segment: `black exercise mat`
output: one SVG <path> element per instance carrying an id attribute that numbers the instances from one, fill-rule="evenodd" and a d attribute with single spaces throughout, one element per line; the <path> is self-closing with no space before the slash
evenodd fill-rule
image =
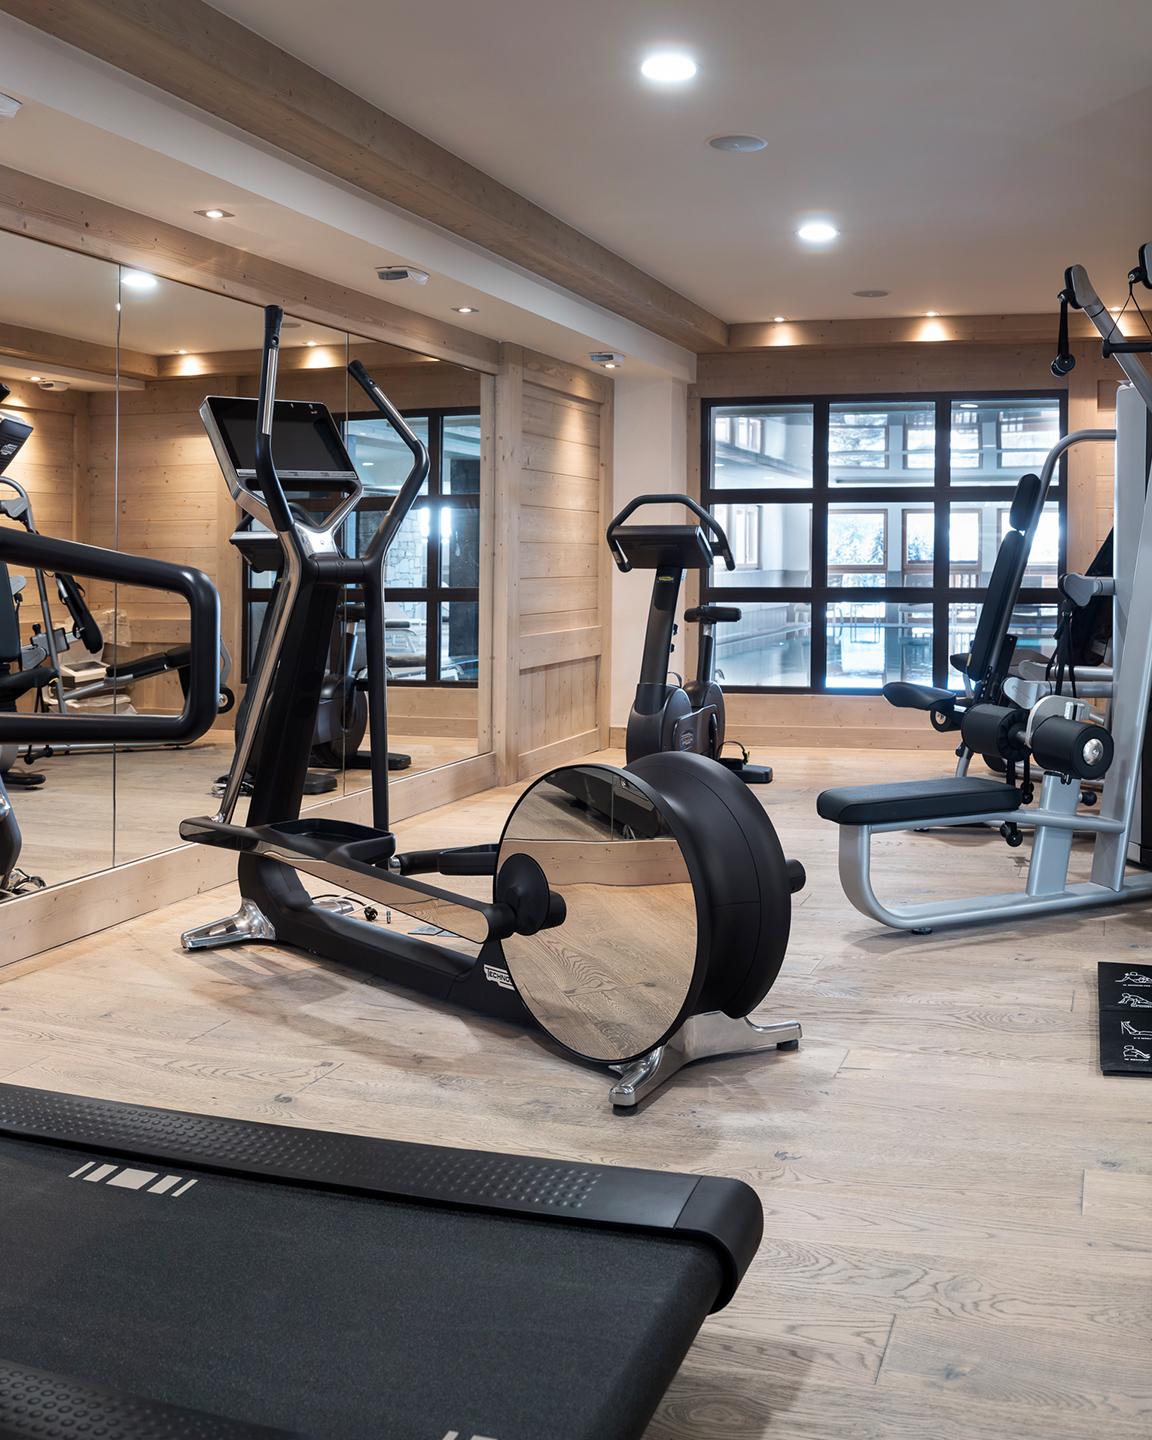
<path id="1" fill-rule="evenodd" d="M 1100 1050 L 1101 1071 L 1105 1074 L 1152 1075 L 1152 962 L 1142 964 L 1099 962 L 1098 967 Z"/>

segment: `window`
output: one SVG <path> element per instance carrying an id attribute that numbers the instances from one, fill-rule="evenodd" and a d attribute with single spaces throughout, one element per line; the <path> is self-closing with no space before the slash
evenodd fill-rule
<path id="1" fill-rule="evenodd" d="M 717 666 L 724 684 L 735 689 L 874 692 L 896 678 L 945 686 L 958 682 L 948 658 L 965 648 L 981 606 L 1018 479 L 1039 466 L 1065 428 L 1065 400 L 1058 392 L 1015 395 L 938 395 L 705 402 L 703 428 L 704 502 L 728 532 L 738 568 L 715 568 L 703 597 L 737 603 L 744 618 L 717 631 Z M 1017 613 L 1022 642 L 1037 648 L 1049 643 L 1054 613 L 1052 590 L 1063 567 L 1066 496 L 1061 469 L 1037 531 Z"/>

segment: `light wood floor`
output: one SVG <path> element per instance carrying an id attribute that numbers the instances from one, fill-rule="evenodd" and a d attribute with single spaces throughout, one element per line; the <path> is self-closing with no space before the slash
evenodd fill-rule
<path id="1" fill-rule="evenodd" d="M 123 750 L 116 754 L 78 751 L 38 761 L 32 769 L 46 776 L 44 785 L 32 790 L 12 788 L 11 796 L 23 835 L 20 869 L 56 884 L 171 848 L 179 843 L 180 820 L 213 811 L 212 786 L 231 764 L 232 742 L 212 737 L 184 749 Z M 410 755 L 413 764 L 402 774 L 413 775 L 477 753 L 476 739 L 453 737 L 395 737 L 394 748 Z M 350 769 L 339 781 L 350 792 L 368 786 L 367 771 Z M 330 800 L 342 793 L 339 789 L 316 800 Z M 246 802 L 242 801 L 237 814 L 242 818 Z M 26 768 L 21 761 L 16 768 L 17 775 Z"/>
<path id="2" fill-rule="evenodd" d="M 757 1187 L 766 1208 L 766 1240 L 734 1305 L 708 1323 L 651 1430 L 650 1440 L 750 1440 L 755 1437 L 855 1440 L 1148 1440 L 1152 1425 L 1152 1086 L 1097 1072 L 1093 967 L 1098 957 L 1152 964 L 1148 911 L 1134 909 L 976 932 L 912 937 L 883 932 L 848 907 L 835 881 L 835 830 L 814 817 L 815 793 L 826 785 L 942 772 L 948 757 L 843 751 L 819 755 L 786 749 L 771 757 L 779 779 L 763 796 L 789 852 L 809 867 L 788 958 L 766 1013 L 804 1021 L 801 1052 L 707 1063 L 685 1073 L 642 1114 L 613 1117 L 601 1079 L 547 1054 L 526 1035 L 400 996 L 271 948 L 183 956 L 177 930 L 228 911 L 234 895 L 217 891 L 0 973 L 0 1074 L 6 1081 L 196 1110 L 457 1145 L 741 1176 Z M 902 836 L 886 843 L 887 872 L 910 893 L 1013 883 L 1022 858 L 993 837 Z M 404 826 L 409 843 L 458 843 L 493 836 L 515 793 L 504 790 L 463 802 Z"/>

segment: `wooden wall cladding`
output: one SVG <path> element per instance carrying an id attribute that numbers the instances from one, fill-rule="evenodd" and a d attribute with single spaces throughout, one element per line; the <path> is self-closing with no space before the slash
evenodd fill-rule
<path id="1" fill-rule="evenodd" d="M 497 661 L 497 730 L 506 778 L 523 779 L 607 744 L 608 656 L 610 622 L 607 551 L 603 538 L 611 502 L 610 470 L 612 385 L 604 377 L 507 346 L 497 384 L 497 640 L 504 642 Z"/>

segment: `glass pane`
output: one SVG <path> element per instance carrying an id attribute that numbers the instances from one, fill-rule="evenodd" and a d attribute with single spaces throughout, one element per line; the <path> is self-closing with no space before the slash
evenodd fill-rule
<path id="1" fill-rule="evenodd" d="M 443 492 L 453 494 L 479 494 L 480 488 L 481 427 L 478 413 L 444 417 L 442 470 Z"/>
<path id="2" fill-rule="evenodd" d="M 478 639 L 479 635 L 478 602 L 474 600 L 449 601 L 441 606 L 441 643 L 440 680 L 447 682 L 476 682 L 478 677 Z"/>
<path id="3" fill-rule="evenodd" d="M 1053 398 L 958 401 L 953 403 L 951 418 L 951 477 L 953 485 L 1003 483 L 1016 480 L 1028 470 L 1038 470 L 1061 434 L 1059 402 Z"/>
<path id="4" fill-rule="evenodd" d="M 1000 544 L 1009 527 L 1010 501 L 1006 498 L 996 500 L 952 505 L 950 511 L 950 586 L 960 589 L 980 589 L 988 585 Z M 1024 582 L 1026 586 L 1056 587 L 1059 573 L 1060 520 L 1058 503 L 1046 505 L 1035 537 Z"/>
<path id="5" fill-rule="evenodd" d="M 439 529 L 441 584 L 449 588 L 477 588 L 479 584 L 480 563 L 479 548 L 479 510 L 476 504 L 453 504 L 444 503 L 439 506 Z"/>
<path id="6" fill-rule="evenodd" d="M 712 487 L 717 489 L 740 488 L 812 488 L 814 422 L 811 405 L 785 405 L 719 407 L 712 411 L 714 443 Z"/>
<path id="7" fill-rule="evenodd" d="M 933 577 L 934 530 L 935 520 L 933 507 L 895 502 L 888 504 L 830 505 L 828 524 L 828 586 L 847 589 L 893 586 L 931 586 Z"/>
<path id="8" fill-rule="evenodd" d="M 935 462 L 935 405 L 931 402 L 838 403 L 829 409 L 829 484 L 835 486 L 890 484 L 930 485 L 934 482 Z"/>
<path id="9" fill-rule="evenodd" d="M 716 629 L 717 678 L 729 686 L 809 687 L 811 671 L 811 607 L 808 603 L 772 601 L 741 604 L 742 618 L 739 622 L 723 624 Z"/>
<path id="10" fill-rule="evenodd" d="M 427 619 L 428 606 L 424 601 L 406 601 L 386 600 L 385 605 L 385 631 L 388 682 L 418 681 L 426 679 Z"/>
<path id="11" fill-rule="evenodd" d="M 717 586 L 801 587 L 811 585 L 811 546 L 812 512 L 810 504 L 745 504 L 732 503 L 712 506 L 712 513 L 727 534 L 736 563 L 736 569 L 730 572 L 721 561 L 714 566 L 711 584 Z"/>
<path id="12" fill-rule="evenodd" d="M 368 494 L 396 494 L 412 465 L 412 455 L 388 422 L 382 418 L 350 418 L 347 424 L 346 447 Z M 408 422 L 414 432 L 424 443 L 428 444 L 428 419 L 414 416 Z M 421 492 L 427 493 L 427 480 Z"/>
<path id="13" fill-rule="evenodd" d="M 900 680 L 932 684 L 933 613 L 931 604 L 911 604 L 901 601 L 839 601 L 829 605 L 827 616 L 827 687 L 880 689 L 886 682 Z"/>

